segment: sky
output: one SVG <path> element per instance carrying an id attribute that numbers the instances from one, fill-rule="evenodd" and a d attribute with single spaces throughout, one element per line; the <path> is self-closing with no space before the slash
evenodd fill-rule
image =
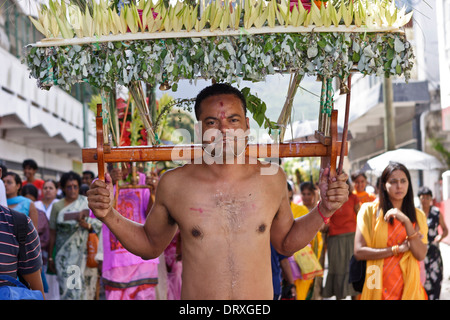
<path id="1" fill-rule="evenodd" d="M 257 96 L 266 103 L 267 107 L 266 116 L 272 121 L 277 121 L 286 99 L 289 85 L 290 74 L 278 74 L 265 77 L 267 81 L 254 83 L 247 81 L 243 81 L 239 84 L 232 84 L 237 88 L 242 89 L 246 87 L 250 88 L 252 93 Z M 317 120 L 319 111 L 319 99 L 321 82 L 317 82 L 315 78 L 307 77 L 302 81 L 294 99 L 292 122 L 306 120 Z M 157 88 L 156 93 L 156 98 L 160 99 L 164 93 L 166 93 L 176 99 L 194 98 L 202 89 L 211 84 L 212 82 L 200 79 L 196 84 L 191 83 L 187 80 L 183 80 L 178 83 L 178 89 L 175 93 L 172 90 L 162 91 Z M 251 114 L 248 114 L 251 128 L 255 129 L 259 128 L 258 124 L 252 119 Z M 191 115 L 195 118 L 193 111 Z"/>

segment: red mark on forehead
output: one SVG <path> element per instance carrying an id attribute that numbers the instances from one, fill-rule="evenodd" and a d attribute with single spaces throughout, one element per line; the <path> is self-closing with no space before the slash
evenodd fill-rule
<path id="1" fill-rule="evenodd" d="M 220 106 L 223 107 L 224 105 L 222 101 L 220 101 Z"/>
<path id="2" fill-rule="evenodd" d="M 219 117 L 220 115 L 220 119 L 225 119 L 226 118 L 225 114 L 226 113 L 222 111 L 222 113 L 221 111 Z"/>

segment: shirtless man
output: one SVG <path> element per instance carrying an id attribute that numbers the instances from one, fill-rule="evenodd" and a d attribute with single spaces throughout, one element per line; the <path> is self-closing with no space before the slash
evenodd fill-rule
<path id="1" fill-rule="evenodd" d="M 105 178 L 106 182 L 95 180 L 88 193 L 89 206 L 97 217 L 105 223 L 127 250 L 145 259 L 157 258 L 170 242 L 178 228 L 181 232 L 183 260 L 182 299 L 273 299 L 270 242 L 279 253 L 289 256 L 309 243 L 323 224 L 326 217 L 330 217 L 348 198 L 347 175 L 343 174 L 330 179 L 328 167 L 322 173 L 320 183 L 322 199 L 319 212 L 317 206 L 308 214 L 296 220 L 293 219 L 286 188 L 286 176 L 280 167 L 273 175 L 260 174 L 266 165 L 256 161 L 245 164 L 212 163 L 190 164 L 166 172 L 159 181 L 155 202 L 144 226 L 126 219 L 111 207 L 113 197 L 109 174 Z M 235 146 L 227 147 L 233 132 L 243 132 L 249 128 L 249 120 L 245 114 L 245 101 L 239 90 L 224 84 L 215 84 L 205 89 L 196 97 L 196 115 L 202 126 L 202 137 L 215 136 L 207 141 L 203 140 L 204 145 L 211 145 L 213 141 L 223 143 L 225 154 L 240 152 Z M 205 134 L 207 129 L 216 129 L 224 135 L 223 141 L 218 141 L 217 135 Z"/>

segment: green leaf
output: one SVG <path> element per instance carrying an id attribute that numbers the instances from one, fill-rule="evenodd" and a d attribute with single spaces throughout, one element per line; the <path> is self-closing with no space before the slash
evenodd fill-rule
<path id="1" fill-rule="evenodd" d="M 353 62 L 359 62 L 360 58 L 360 56 L 358 52 L 353 52 L 352 59 Z"/>
<path id="2" fill-rule="evenodd" d="M 267 41 L 265 44 L 264 49 L 264 53 L 266 53 L 272 50 L 273 49 L 273 45 L 271 41 Z"/>
<path id="3" fill-rule="evenodd" d="M 256 115 L 255 113 L 253 117 L 254 119 L 258 124 L 261 127 L 264 122 L 265 118 L 264 113 L 257 113 Z"/>
<path id="4" fill-rule="evenodd" d="M 324 39 L 320 39 L 322 40 L 318 41 L 318 44 L 322 49 L 326 47 L 325 46 L 327 45 L 327 43 Z"/>
<path id="5" fill-rule="evenodd" d="M 395 52 L 392 48 L 388 48 L 386 55 L 386 56 L 388 60 L 392 60 L 394 58 Z"/>

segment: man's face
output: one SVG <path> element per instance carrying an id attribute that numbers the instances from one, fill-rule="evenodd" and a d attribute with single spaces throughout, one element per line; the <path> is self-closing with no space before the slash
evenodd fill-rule
<path id="1" fill-rule="evenodd" d="M 30 180 L 32 180 L 36 172 L 37 171 L 29 166 L 25 166 L 23 170 L 24 176 L 26 177 L 27 181 Z"/>
<path id="2" fill-rule="evenodd" d="M 90 174 L 83 174 L 82 179 L 82 184 L 86 184 L 89 185 L 91 184 L 93 179 L 92 179 Z"/>
<path id="3" fill-rule="evenodd" d="M 249 119 L 245 116 L 241 100 L 236 96 L 229 94 L 222 94 L 220 95 L 212 96 L 205 99 L 201 104 L 201 111 L 199 117 L 201 131 L 202 143 L 207 146 L 205 152 L 208 148 L 213 156 L 217 156 L 221 154 L 225 155 L 236 156 L 240 154 L 244 151 L 247 144 L 249 127 Z"/>

